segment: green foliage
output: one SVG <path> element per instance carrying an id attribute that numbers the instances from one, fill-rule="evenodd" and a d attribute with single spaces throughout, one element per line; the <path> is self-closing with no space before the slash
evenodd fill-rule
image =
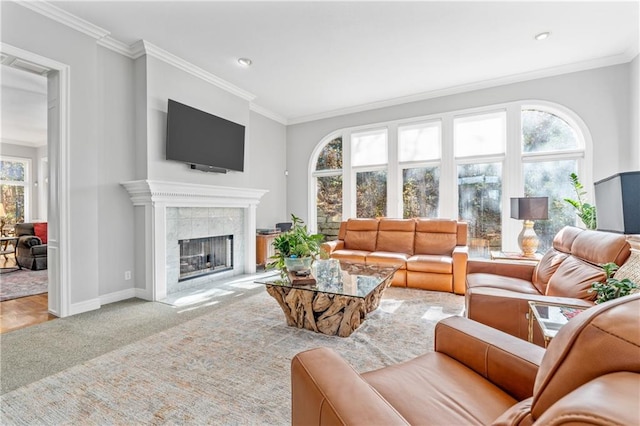
<path id="1" fill-rule="evenodd" d="M 564 198 L 564 200 L 572 206 L 573 206 L 576 211 L 577 215 L 588 229 L 596 229 L 597 227 L 596 207 L 584 201 L 584 196 L 587 194 L 575 173 L 571 173 L 570 178 L 572 185 L 577 196 L 577 199 Z"/>
<path id="2" fill-rule="evenodd" d="M 596 292 L 597 296 L 596 303 L 598 304 L 624 296 L 632 293 L 634 289 L 638 288 L 639 286 L 627 278 L 620 280 L 613 278 L 613 274 L 620 268 L 615 263 L 612 262 L 602 265 L 607 280 L 604 283 L 600 282 L 596 282 L 592 283 L 592 287 L 588 292 Z"/>
<path id="3" fill-rule="evenodd" d="M 273 241 L 273 245 L 276 251 L 275 255 L 271 257 L 273 261 L 267 264 L 267 268 L 271 269 L 275 268 L 283 271 L 285 267 L 284 259 L 293 256 L 300 258 L 309 256 L 314 259 L 318 256 L 323 238 L 322 234 L 310 234 L 307 227 L 302 219 L 292 214 L 292 226 L 290 230 L 275 237 Z"/>

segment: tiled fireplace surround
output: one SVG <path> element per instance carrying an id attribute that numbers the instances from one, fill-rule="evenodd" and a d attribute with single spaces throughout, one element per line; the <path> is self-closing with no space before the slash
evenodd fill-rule
<path id="1" fill-rule="evenodd" d="M 267 191 L 259 189 L 238 188 L 144 180 L 123 183 L 136 209 L 136 286 L 144 282 L 144 289 L 139 296 L 152 301 L 162 300 L 169 294 L 208 282 L 235 275 L 256 273 L 255 250 L 256 209 L 260 199 Z M 232 271 L 227 271 L 179 282 L 179 239 L 197 238 L 221 235 L 234 235 L 234 267 Z M 138 262 L 144 262 L 144 268 L 139 267 Z"/>

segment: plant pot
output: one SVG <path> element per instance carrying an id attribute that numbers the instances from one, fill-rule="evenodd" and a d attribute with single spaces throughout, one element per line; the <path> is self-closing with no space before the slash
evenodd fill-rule
<path id="1" fill-rule="evenodd" d="M 286 269 L 290 272 L 295 272 L 309 270 L 311 266 L 313 259 L 312 257 L 305 257 L 301 258 L 285 258 L 284 261 Z"/>

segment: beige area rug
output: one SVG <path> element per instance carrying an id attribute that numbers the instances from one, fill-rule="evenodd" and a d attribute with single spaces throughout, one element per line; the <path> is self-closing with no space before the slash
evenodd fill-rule
<path id="1" fill-rule="evenodd" d="M 296 353 L 319 346 L 332 347 L 345 357 L 358 371 L 367 371 L 408 359 L 432 349 L 434 324 L 444 317 L 462 314 L 464 297 L 451 294 L 407 289 L 390 288 L 386 292 L 379 309 L 371 313 L 360 328 L 348 338 L 331 337 L 286 326 L 283 314 L 275 300 L 264 292 L 157 334 L 3 395 L 1 399 L 1 424 L 37 425 L 90 424 L 166 424 L 283 425 L 290 424 L 290 360 Z"/>

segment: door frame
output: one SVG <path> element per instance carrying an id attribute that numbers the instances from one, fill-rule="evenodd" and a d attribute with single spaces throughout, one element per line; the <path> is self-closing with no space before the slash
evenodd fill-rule
<path id="1" fill-rule="evenodd" d="M 47 75 L 48 85 L 47 95 L 48 113 L 47 137 L 49 168 L 49 187 L 47 221 L 48 225 L 48 242 L 47 246 L 48 266 L 48 311 L 58 317 L 67 317 L 71 311 L 70 282 L 70 257 L 69 252 L 70 238 L 69 161 L 70 131 L 70 66 L 54 60 L 1 42 L 0 53 L 42 66 L 50 70 Z"/>

